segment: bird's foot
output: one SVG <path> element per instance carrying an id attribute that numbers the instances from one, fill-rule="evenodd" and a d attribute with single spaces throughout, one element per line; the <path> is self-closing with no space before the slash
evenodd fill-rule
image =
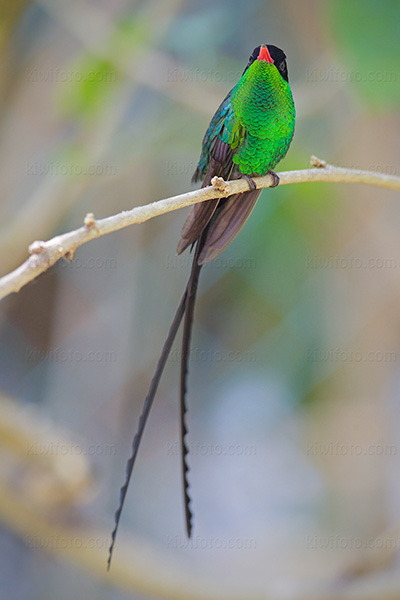
<path id="1" fill-rule="evenodd" d="M 273 171 L 272 170 L 268 170 L 267 174 L 271 175 L 273 178 L 273 182 L 271 186 L 269 187 L 273 188 L 279 185 L 280 180 L 279 176 Z"/>
<path id="2" fill-rule="evenodd" d="M 243 177 L 247 182 L 250 190 L 256 190 L 257 188 L 256 184 L 252 178 L 248 175 L 244 174 Z"/>

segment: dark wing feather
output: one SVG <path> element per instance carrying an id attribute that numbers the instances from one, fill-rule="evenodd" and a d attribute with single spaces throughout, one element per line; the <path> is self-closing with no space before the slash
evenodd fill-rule
<path id="1" fill-rule="evenodd" d="M 200 159 L 193 177 L 192 182 L 202 179 L 202 187 L 209 186 L 213 177 L 218 176 L 228 180 L 239 173 L 234 172 L 235 166 L 233 162 L 233 157 L 241 143 L 245 138 L 246 132 L 241 123 L 237 121 L 231 105 L 231 96 L 235 89 L 234 87 L 221 103 L 213 117 L 203 139 Z M 178 255 L 196 241 L 205 229 L 215 218 L 221 204 L 225 205 L 225 200 L 222 202 L 217 198 L 194 205 L 183 227 L 177 249 Z"/>
<path id="2" fill-rule="evenodd" d="M 209 222 L 218 204 L 220 199 L 214 199 L 199 203 L 193 206 L 183 226 L 180 239 L 177 246 L 177 254 L 181 254 L 184 250 L 195 242 L 199 237 Z"/>
<path id="3" fill-rule="evenodd" d="M 221 103 L 214 115 L 206 132 L 202 141 L 202 149 L 200 159 L 192 179 L 192 183 L 206 178 L 210 165 L 210 160 L 213 155 L 217 141 L 223 139 L 225 121 L 232 115 L 231 102 L 231 97 L 233 90 L 231 90 Z"/>
<path id="4" fill-rule="evenodd" d="M 219 203 L 220 198 L 217 198 L 196 204 L 192 208 L 183 226 L 180 239 L 177 246 L 177 253 L 180 254 L 198 239 L 211 219 Z M 227 179 L 232 168 L 232 160 L 233 152 L 228 144 L 223 142 L 217 137 L 212 145 L 211 156 L 209 159 L 209 165 L 204 179 L 202 184 L 202 188 L 211 185 L 211 181 L 214 176 L 218 176 Z"/>
<path id="5" fill-rule="evenodd" d="M 247 220 L 255 205 L 260 195 L 262 190 L 255 190 L 244 193 L 232 195 L 220 206 L 214 214 L 213 219 L 208 228 L 206 236 L 202 250 L 199 256 L 198 263 L 203 264 L 211 261 L 218 257 L 237 235 Z"/>

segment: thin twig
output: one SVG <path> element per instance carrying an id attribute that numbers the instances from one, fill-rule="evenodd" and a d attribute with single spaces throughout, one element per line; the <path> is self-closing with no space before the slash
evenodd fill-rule
<path id="1" fill-rule="evenodd" d="M 92 213 L 86 216 L 84 226 L 78 229 L 55 237 L 45 242 L 41 241 L 35 241 L 29 246 L 30 257 L 16 269 L 0 279 L 0 300 L 13 292 L 17 292 L 24 286 L 57 262 L 60 258 L 65 257 L 71 259 L 78 247 L 91 240 L 134 224 L 138 224 L 160 215 L 217 197 L 226 197 L 232 194 L 248 191 L 248 183 L 243 179 L 225 182 L 216 177 L 211 186 L 165 199 L 127 211 L 96 221 Z M 357 183 L 377 186 L 389 189 L 400 190 L 400 177 L 373 172 L 332 166 L 317 158 L 312 156 L 311 161 L 316 168 L 283 172 L 279 173 L 280 185 L 320 181 L 327 182 Z M 271 174 L 254 179 L 258 189 L 269 187 L 274 183 Z"/>

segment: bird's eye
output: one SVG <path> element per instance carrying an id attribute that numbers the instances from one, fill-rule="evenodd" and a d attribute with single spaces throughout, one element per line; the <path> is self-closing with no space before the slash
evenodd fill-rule
<path id="1" fill-rule="evenodd" d="M 284 71 L 286 68 L 286 60 L 283 60 L 280 64 L 278 68 L 280 71 Z"/>

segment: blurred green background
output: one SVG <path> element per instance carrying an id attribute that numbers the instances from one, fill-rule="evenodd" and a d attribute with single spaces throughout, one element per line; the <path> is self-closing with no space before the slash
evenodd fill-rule
<path id="1" fill-rule="evenodd" d="M 185 541 L 178 446 L 179 346 L 173 349 L 144 438 L 121 522 L 111 574 L 105 572 L 110 532 L 132 439 L 153 370 L 190 269 L 190 255 L 175 256 L 175 248 L 186 213 L 174 212 L 81 246 L 72 263 L 64 261 L 2 303 L 0 327 L 1 414 L 0 421 L 0 598 L 125 598 L 150 596 L 170 598 L 301 598 L 311 591 L 319 597 L 345 597 L 355 585 L 362 598 L 391 586 L 400 593 L 400 575 L 396 566 L 397 526 L 400 521 L 400 414 L 398 404 L 400 385 L 400 207 L 397 193 L 372 187 L 312 183 L 265 190 L 245 228 L 228 249 L 202 272 L 190 360 L 189 416 L 190 478 L 195 517 L 193 541 Z M 399 175 L 400 7 L 398 0 L 218 0 L 86 0 L 79 2 L 13 0 L 0 8 L 0 269 L 3 276 L 26 258 L 29 243 L 80 227 L 87 211 L 99 218 L 187 191 L 199 156 L 202 137 L 218 104 L 239 78 L 254 46 L 270 42 L 285 49 L 297 114 L 295 138 L 280 170 L 308 168 L 311 153 L 333 164 Z"/>

